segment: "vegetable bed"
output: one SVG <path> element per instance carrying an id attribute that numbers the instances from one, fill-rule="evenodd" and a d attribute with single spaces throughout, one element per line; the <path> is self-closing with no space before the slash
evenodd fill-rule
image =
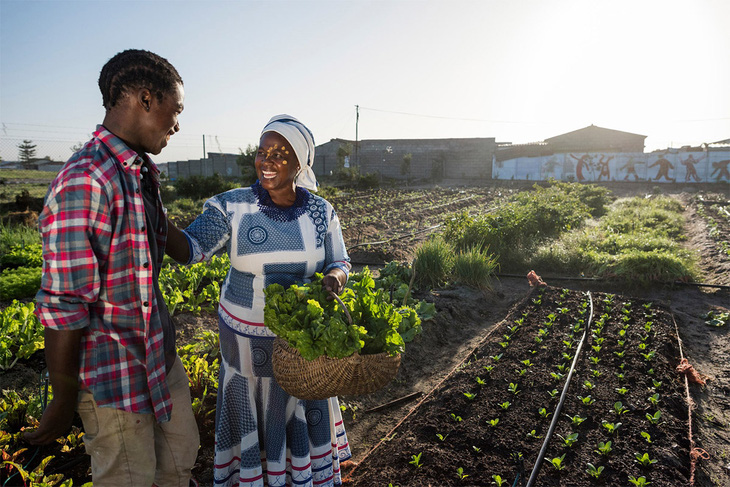
<path id="1" fill-rule="evenodd" d="M 533 485 L 545 486 L 640 485 L 669 486 L 688 484 L 690 475 L 688 420 L 683 378 L 676 370 L 681 354 L 671 314 L 653 303 L 602 293 L 589 294 L 553 288 L 538 288 L 491 331 L 469 359 L 434 389 L 350 474 L 355 485 L 414 486 L 437 485 L 513 485 L 518 474 L 526 484 L 544 442 L 585 327 L 589 326 L 553 435 L 546 447 L 545 459 Z"/>

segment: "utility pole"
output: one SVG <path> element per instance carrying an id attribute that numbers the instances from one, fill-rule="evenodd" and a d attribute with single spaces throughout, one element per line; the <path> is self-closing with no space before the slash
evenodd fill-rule
<path id="1" fill-rule="evenodd" d="M 359 143 L 358 139 L 359 121 L 359 105 L 356 105 L 356 130 L 355 151 L 355 160 L 358 167 L 359 168 L 360 167 L 359 154 Z"/>
<path id="2" fill-rule="evenodd" d="M 203 159 L 207 158 L 206 157 L 205 142 L 205 136 L 203 133 Z"/>

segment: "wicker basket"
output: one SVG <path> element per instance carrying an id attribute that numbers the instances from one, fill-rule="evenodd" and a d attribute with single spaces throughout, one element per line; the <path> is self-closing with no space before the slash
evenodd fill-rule
<path id="1" fill-rule="evenodd" d="M 391 356 L 385 353 L 366 355 L 354 354 L 343 359 L 339 359 L 323 356 L 311 361 L 304 359 L 297 350 L 289 346 L 286 340 L 278 337 L 274 339 L 273 358 L 273 370 L 276 381 L 289 394 L 300 399 L 318 400 L 340 395 L 360 395 L 375 392 L 384 386 L 395 377 L 400 363 L 401 355 Z"/>

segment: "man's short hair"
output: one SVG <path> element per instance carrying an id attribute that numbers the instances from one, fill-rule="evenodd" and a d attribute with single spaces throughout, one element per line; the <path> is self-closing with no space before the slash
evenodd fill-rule
<path id="1" fill-rule="evenodd" d="M 149 89 L 160 101 L 166 93 L 173 91 L 176 84 L 184 84 L 176 69 L 164 58 L 151 52 L 143 50 L 130 49 L 117 54 L 108 61 L 101 70 L 98 82 L 102 95 L 104 107 L 108 110 L 115 106 L 120 97 L 128 90 L 144 88 Z"/>

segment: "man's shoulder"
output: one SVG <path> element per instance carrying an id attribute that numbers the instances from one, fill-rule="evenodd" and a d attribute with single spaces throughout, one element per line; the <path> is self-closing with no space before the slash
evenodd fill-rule
<path id="1" fill-rule="evenodd" d="M 113 157 L 99 139 L 95 138 L 89 141 L 67 161 L 59 172 L 56 178 L 56 182 L 63 180 L 79 178 L 79 177 L 92 179 L 97 182 L 101 183 L 105 182 L 114 177 L 118 172 L 118 168 Z"/>

